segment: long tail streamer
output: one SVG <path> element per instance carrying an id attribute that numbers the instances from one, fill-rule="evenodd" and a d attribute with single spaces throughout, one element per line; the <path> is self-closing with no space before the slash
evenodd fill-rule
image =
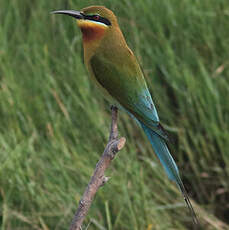
<path id="1" fill-rule="evenodd" d="M 170 180 L 175 181 L 181 192 L 188 207 L 194 223 L 199 226 L 199 223 L 196 215 L 192 206 L 185 188 L 180 177 L 178 168 L 173 158 L 170 153 L 164 140 L 152 130 L 146 126 L 141 122 L 140 121 L 141 126 L 146 134 L 156 154 L 163 166 Z"/>

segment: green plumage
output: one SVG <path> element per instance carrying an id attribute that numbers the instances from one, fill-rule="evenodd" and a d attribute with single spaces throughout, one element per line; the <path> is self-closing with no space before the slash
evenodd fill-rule
<path id="1" fill-rule="evenodd" d="M 113 56 L 113 62 L 111 62 L 105 58 L 101 54 L 96 54 L 91 58 L 89 63 L 92 69 L 94 76 L 100 85 L 105 90 L 120 104 L 129 112 L 133 115 L 139 120 L 141 120 L 144 124 L 152 129 L 162 137 L 167 140 L 168 138 L 167 136 L 159 124 L 159 119 L 155 107 L 153 103 L 141 70 L 137 62 L 133 62 L 135 58 L 134 57 L 126 56 L 125 62 L 120 62 L 120 57 L 116 63 Z M 127 59 L 132 59 L 131 62 Z M 133 55 L 130 52 L 129 55 Z"/>
<path id="2" fill-rule="evenodd" d="M 113 12 L 104 7 L 97 6 L 93 6 L 81 10 L 82 14 L 78 12 L 65 12 L 69 13 L 75 17 L 78 17 L 80 22 L 79 25 L 83 34 L 84 54 L 85 63 L 91 77 L 102 90 L 107 95 L 111 96 L 116 101 L 140 124 L 147 136 L 155 152 L 163 166 L 168 176 L 171 180 L 175 181 L 183 195 L 195 223 L 198 223 L 197 219 L 180 177 L 179 171 L 175 162 L 169 151 L 166 142 L 165 142 L 168 138 L 159 122 L 159 118 L 155 107 L 145 81 L 143 73 L 134 55 L 127 45 L 123 35 L 120 29 L 116 18 Z M 90 15 L 91 20 L 88 20 L 88 15 Z M 101 22 L 105 20 L 105 25 Z"/>

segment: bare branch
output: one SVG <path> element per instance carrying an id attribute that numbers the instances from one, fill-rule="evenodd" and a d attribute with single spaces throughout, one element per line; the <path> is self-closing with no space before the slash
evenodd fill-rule
<path id="1" fill-rule="evenodd" d="M 74 218 L 70 227 L 70 230 L 79 230 L 83 229 L 81 227 L 84 220 L 88 212 L 95 195 L 98 189 L 106 183 L 109 179 L 110 178 L 105 176 L 105 171 L 109 166 L 111 162 L 114 158 L 115 157 L 117 152 L 121 150 L 124 147 L 126 140 L 124 137 L 118 138 L 117 117 L 118 119 L 118 108 L 114 106 L 111 107 L 112 115 L 112 120 L 109 140 L 107 145 L 99 161 L 96 165 L 96 167 L 88 185 L 84 193 L 82 198 L 79 203 L 78 208 L 75 214 Z"/>
<path id="2" fill-rule="evenodd" d="M 112 139 L 117 139 L 118 135 L 117 121 L 118 117 L 118 108 L 116 106 L 112 105 L 111 107 L 112 115 L 112 120 L 110 134 L 109 141 L 114 140 Z"/>

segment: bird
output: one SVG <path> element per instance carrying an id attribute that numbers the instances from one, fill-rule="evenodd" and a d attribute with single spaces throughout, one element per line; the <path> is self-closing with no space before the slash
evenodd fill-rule
<path id="1" fill-rule="evenodd" d="M 155 153 L 159 159 L 169 179 L 175 182 L 181 192 L 189 210 L 195 227 L 198 225 L 198 220 L 180 176 L 178 168 L 168 148 L 169 137 L 167 133 L 160 122 L 158 114 L 150 93 L 142 70 L 133 52 L 128 46 L 123 34 L 119 26 L 117 18 L 113 12 L 104 6 L 89 6 L 79 11 L 73 10 L 60 10 L 52 11 L 53 14 L 62 14 L 70 16 L 76 19 L 77 24 L 82 33 L 82 37 L 84 56 L 84 62 L 90 77 L 101 90 L 105 97 L 109 99 L 123 109 L 138 123 L 145 133 L 149 140 Z"/>

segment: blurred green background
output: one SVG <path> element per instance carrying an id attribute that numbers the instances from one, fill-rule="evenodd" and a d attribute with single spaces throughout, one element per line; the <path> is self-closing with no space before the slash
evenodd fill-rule
<path id="1" fill-rule="evenodd" d="M 113 1 L 109 0 L 59 0 L 53 1 L 1 0 L 0 19 L 0 198 L 0 224 L 3 230 L 20 229 L 59 230 L 68 228 L 80 198 L 108 139 L 110 120 L 109 105 L 90 81 L 85 70 L 82 57 L 81 35 L 73 18 L 59 15 L 50 15 L 49 11 L 61 9 L 80 9 L 86 6 L 98 4 L 104 5 L 114 11 L 129 45 L 138 57 L 144 71 L 162 122 L 174 140 L 174 144 L 170 148 L 181 172 L 182 178 L 192 200 L 203 229 L 229 229 L 229 126 L 229 0 L 146 0 L 142 1 L 120 0 Z M 127 137 L 126 146 L 119 154 L 106 174 L 112 177 L 108 184 L 99 190 L 84 225 L 90 224 L 89 229 L 113 230 L 192 229 L 192 221 L 182 197 L 175 184 L 168 180 L 159 162 L 154 155 L 150 145 L 143 133 L 127 115 L 120 113 L 119 125 L 120 135 Z"/>

